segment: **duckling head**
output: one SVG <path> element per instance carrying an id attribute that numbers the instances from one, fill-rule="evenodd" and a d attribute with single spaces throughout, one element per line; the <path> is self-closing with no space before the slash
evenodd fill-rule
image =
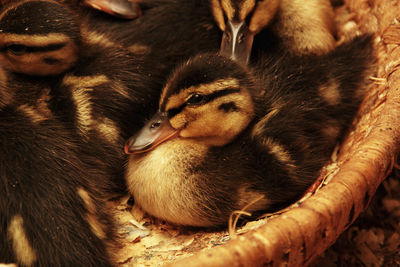
<path id="1" fill-rule="evenodd" d="M 141 153 L 153 149 L 164 142 L 176 138 L 181 138 L 208 146 L 222 146 L 230 142 L 248 126 L 254 115 L 254 107 L 252 99 L 251 89 L 254 85 L 251 78 L 244 68 L 224 57 L 211 54 L 205 54 L 194 57 L 176 71 L 171 77 L 162 92 L 158 112 L 142 129 L 139 133 L 128 140 L 125 147 L 125 153 Z"/>
<path id="2" fill-rule="evenodd" d="M 80 29 L 73 13 L 69 11 L 66 7 L 54 1 L 48 0 L 35 0 L 31 1 L 24 1 L 12 2 L 4 6 L 0 15 L 0 64 L 4 68 L 14 72 L 30 75 L 34 75 L 43 76 L 60 74 L 74 65 L 78 57 L 78 50 L 80 39 Z"/>
<path id="3" fill-rule="evenodd" d="M 259 1 L 253 0 L 211 0 L 211 7 L 216 23 L 223 32 L 223 34 L 220 51 L 224 55 L 240 62 L 247 63 L 249 59 L 251 52 L 254 36 L 267 26 L 274 17 L 278 10 L 281 0 L 263 0 Z"/>

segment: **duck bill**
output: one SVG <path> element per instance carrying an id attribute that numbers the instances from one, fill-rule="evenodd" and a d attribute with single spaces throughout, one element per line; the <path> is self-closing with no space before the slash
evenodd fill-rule
<path id="1" fill-rule="evenodd" d="M 122 18 L 129 19 L 134 19 L 140 16 L 142 12 L 138 4 L 134 2 L 127 0 L 84 0 L 84 4 L 91 7 L 112 15 Z"/>
<path id="2" fill-rule="evenodd" d="M 244 64 L 247 64 L 249 60 L 251 54 L 254 36 L 254 35 L 248 28 L 244 21 L 240 23 L 235 23 L 228 21 L 225 31 L 223 34 L 220 50 L 220 53 L 225 56 Z"/>
<path id="3" fill-rule="evenodd" d="M 166 141 L 174 138 L 179 135 L 179 130 L 173 128 L 169 122 L 167 114 L 159 112 L 134 136 L 129 139 L 126 143 L 124 149 L 126 154 L 139 154 L 147 152 L 153 149 L 159 145 Z"/>

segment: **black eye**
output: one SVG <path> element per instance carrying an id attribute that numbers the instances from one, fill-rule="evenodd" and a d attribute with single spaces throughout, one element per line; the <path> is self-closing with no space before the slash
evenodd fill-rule
<path id="1" fill-rule="evenodd" d="M 194 94 L 185 102 L 189 105 L 199 105 L 204 103 L 205 101 L 205 96 L 204 96 L 200 94 Z"/>
<path id="2" fill-rule="evenodd" d="M 14 45 L 9 45 L 7 48 L 7 50 L 11 53 L 15 55 L 20 55 L 24 54 L 27 50 L 27 47 L 23 45 L 17 44 L 12 44 Z"/>
<path id="3" fill-rule="evenodd" d="M 151 124 L 150 128 L 153 129 L 157 128 L 161 126 L 161 122 L 159 121 L 156 122 Z"/>

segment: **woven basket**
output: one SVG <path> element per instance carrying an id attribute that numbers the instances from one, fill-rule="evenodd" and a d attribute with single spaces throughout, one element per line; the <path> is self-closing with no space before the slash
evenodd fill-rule
<path id="1" fill-rule="evenodd" d="M 236 237 L 223 245 L 202 251 L 192 256 L 170 263 L 169 266 L 252 266 L 279 265 L 300 266 L 309 264 L 320 254 L 325 251 L 358 216 L 368 205 L 377 188 L 392 170 L 399 149 L 400 127 L 400 46 L 400 1 L 372 0 L 347 0 L 344 7 L 338 9 L 339 28 L 338 33 L 341 41 L 360 33 L 374 33 L 378 65 L 376 77 L 372 77 L 369 93 L 362 105 L 354 128 L 341 146 L 336 162 L 326 174 L 330 180 L 314 194 L 296 207 L 268 220 L 264 225 L 257 229 Z"/>

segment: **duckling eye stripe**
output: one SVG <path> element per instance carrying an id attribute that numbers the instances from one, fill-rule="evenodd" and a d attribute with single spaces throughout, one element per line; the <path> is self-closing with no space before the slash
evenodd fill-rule
<path id="1" fill-rule="evenodd" d="M 169 119 L 170 118 L 171 118 L 178 114 L 186 107 L 186 103 L 177 108 L 173 108 L 167 111 Z"/>
<path id="2" fill-rule="evenodd" d="M 179 108 L 179 106 L 183 104 L 187 99 L 188 95 L 193 94 L 200 94 L 204 96 L 210 95 L 216 92 L 225 90 L 230 89 L 239 89 L 239 80 L 232 78 L 226 78 L 224 79 L 216 80 L 210 83 L 204 83 L 198 86 L 190 86 L 186 88 L 183 88 L 176 92 L 172 93 L 165 92 L 169 90 L 168 86 L 165 88 L 163 94 L 161 98 L 160 106 L 160 110 L 167 111 L 174 108 Z"/>
<path id="3" fill-rule="evenodd" d="M 49 44 L 54 44 L 67 43 L 71 41 L 70 37 L 67 36 L 63 34 L 56 33 L 52 33 L 44 36 L 40 35 L 35 35 L 35 36 L 23 34 L 11 34 L 1 33 L 0 31 L 0 41 L 1 43 L 10 45 L 13 44 L 19 44 L 24 45 L 28 47 L 43 47 Z"/>
<path id="4" fill-rule="evenodd" d="M 46 52 L 49 51 L 55 51 L 60 49 L 66 46 L 68 44 L 66 43 L 58 43 L 56 44 L 52 44 L 44 46 L 24 46 L 25 50 L 25 53 Z M 2 49 L 3 51 L 12 48 L 13 45 L 8 45 Z M 20 44 L 16 44 L 14 45 L 18 45 Z"/>
<path id="5" fill-rule="evenodd" d="M 207 95 L 203 95 L 205 99 L 205 101 L 201 104 L 205 104 L 210 102 L 220 97 L 231 94 L 240 92 L 240 89 L 236 88 L 226 88 L 228 89 L 221 90 Z M 173 117 L 182 111 L 187 105 L 186 101 L 185 103 L 180 106 L 176 108 L 169 109 L 167 112 L 168 112 L 168 117 L 171 118 Z"/>
<path id="6" fill-rule="evenodd" d="M 212 101 L 217 98 L 227 95 L 240 92 L 240 89 L 236 88 L 228 88 L 223 90 L 217 91 L 215 92 L 205 96 L 206 97 L 206 101 L 205 103 Z"/>

